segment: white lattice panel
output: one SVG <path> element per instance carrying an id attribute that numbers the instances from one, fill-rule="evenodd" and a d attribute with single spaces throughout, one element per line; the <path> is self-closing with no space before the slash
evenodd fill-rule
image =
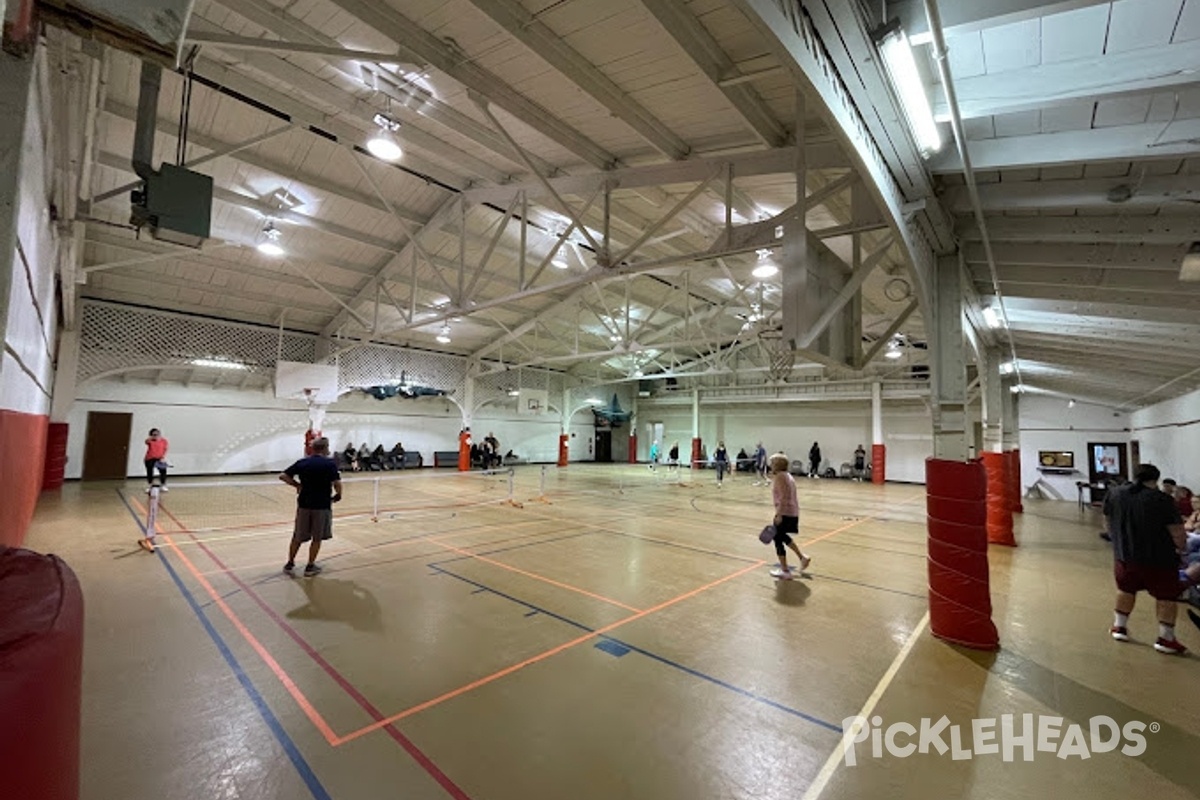
<path id="1" fill-rule="evenodd" d="M 466 360 L 462 357 L 418 351 L 405 348 L 373 345 L 355 348 L 328 359 L 326 363 L 336 363 L 339 368 L 339 389 L 343 392 L 353 388 L 383 385 L 404 376 L 410 384 L 447 391 L 461 398 L 466 376 Z"/>
<path id="2" fill-rule="evenodd" d="M 151 367 L 191 367 L 196 359 L 227 361 L 242 364 L 253 373 L 271 375 L 278 357 L 292 361 L 313 362 L 315 353 L 315 336 L 286 332 L 281 336 L 276 330 L 237 323 L 87 300 L 82 305 L 81 344 L 77 378 L 80 383 L 105 375 Z"/>

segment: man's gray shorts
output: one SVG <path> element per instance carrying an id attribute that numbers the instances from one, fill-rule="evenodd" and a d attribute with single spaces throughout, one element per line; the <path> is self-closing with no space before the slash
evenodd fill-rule
<path id="1" fill-rule="evenodd" d="M 293 541 L 300 542 L 307 542 L 315 538 L 319 540 L 327 540 L 332 538 L 332 509 L 307 509 L 299 508 L 296 515 L 294 528 Z"/>

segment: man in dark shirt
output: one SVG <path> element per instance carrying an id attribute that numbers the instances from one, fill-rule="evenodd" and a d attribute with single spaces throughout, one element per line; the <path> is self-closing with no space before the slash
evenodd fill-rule
<path id="1" fill-rule="evenodd" d="M 1133 483 L 1116 491 L 1110 504 L 1106 503 L 1115 557 L 1114 572 L 1118 590 L 1111 636 L 1118 641 L 1129 641 L 1127 625 L 1138 591 L 1146 591 L 1155 598 L 1159 625 L 1159 636 L 1154 646 L 1157 651 L 1168 654 L 1185 654 L 1187 649 L 1175 638 L 1174 626 L 1178 611 L 1178 598 L 1186 586 L 1180 575 L 1181 557 L 1186 541 L 1182 521 L 1172 497 L 1158 490 L 1159 469 L 1150 464 L 1142 464 L 1137 468 Z"/>
<path id="2" fill-rule="evenodd" d="M 333 459 L 329 457 L 329 441 L 322 437 L 312 441 L 313 455 L 297 461 L 279 475 L 279 480 L 295 488 L 297 492 L 297 513 L 287 562 L 284 567 L 285 573 L 292 574 L 295 558 L 303 542 L 310 542 L 308 562 L 304 570 L 304 576 L 310 577 L 320 573 L 321 569 L 315 562 L 323 541 L 332 538 L 332 504 L 341 500 L 342 488 L 339 471 Z"/>

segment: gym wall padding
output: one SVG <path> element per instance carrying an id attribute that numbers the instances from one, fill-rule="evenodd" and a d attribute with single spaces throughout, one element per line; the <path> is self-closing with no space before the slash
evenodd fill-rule
<path id="1" fill-rule="evenodd" d="M 0 504 L 0 546 L 19 547 L 23 543 L 42 487 L 48 420 L 47 416 L 4 409 L 0 409 L 0 452 L 6 453 L 6 458 L 0 461 L 0 486 L 4 486 L 4 497 Z"/>
<path id="2" fill-rule="evenodd" d="M 990 586 L 987 545 L 987 475 L 980 461 L 961 462 L 930 458 L 926 462 L 929 599 L 930 605 L 930 627 L 933 635 L 950 642 L 979 650 L 996 650 L 999 646 L 998 632 L 991 618 Z"/>
<path id="3" fill-rule="evenodd" d="M 83 627 L 83 603 L 80 585 L 73 571 L 60 559 L 17 548 L 0 548 L 0 710 L 0 751 L 4 757 L 4 768 L 0 778 L 0 794 L 22 800 L 77 800 L 79 794 L 80 724 Z"/>
<path id="4" fill-rule="evenodd" d="M 1007 453 L 991 452 L 984 452 L 981 457 L 987 476 L 987 543 L 1008 546 L 1016 546 L 1013 525 L 1013 512 L 1011 502 L 1009 472 L 1011 458 Z"/>

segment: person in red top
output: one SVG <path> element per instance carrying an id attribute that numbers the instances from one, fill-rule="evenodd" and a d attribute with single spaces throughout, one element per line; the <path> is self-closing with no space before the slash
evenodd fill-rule
<path id="1" fill-rule="evenodd" d="M 151 428 L 147 439 L 145 440 L 146 450 L 144 461 L 148 486 L 147 493 L 154 484 L 155 470 L 159 472 L 159 484 L 163 492 L 167 492 L 167 471 L 168 465 L 166 461 L 169 445 L 168 441 L 157 428 Z"/>

